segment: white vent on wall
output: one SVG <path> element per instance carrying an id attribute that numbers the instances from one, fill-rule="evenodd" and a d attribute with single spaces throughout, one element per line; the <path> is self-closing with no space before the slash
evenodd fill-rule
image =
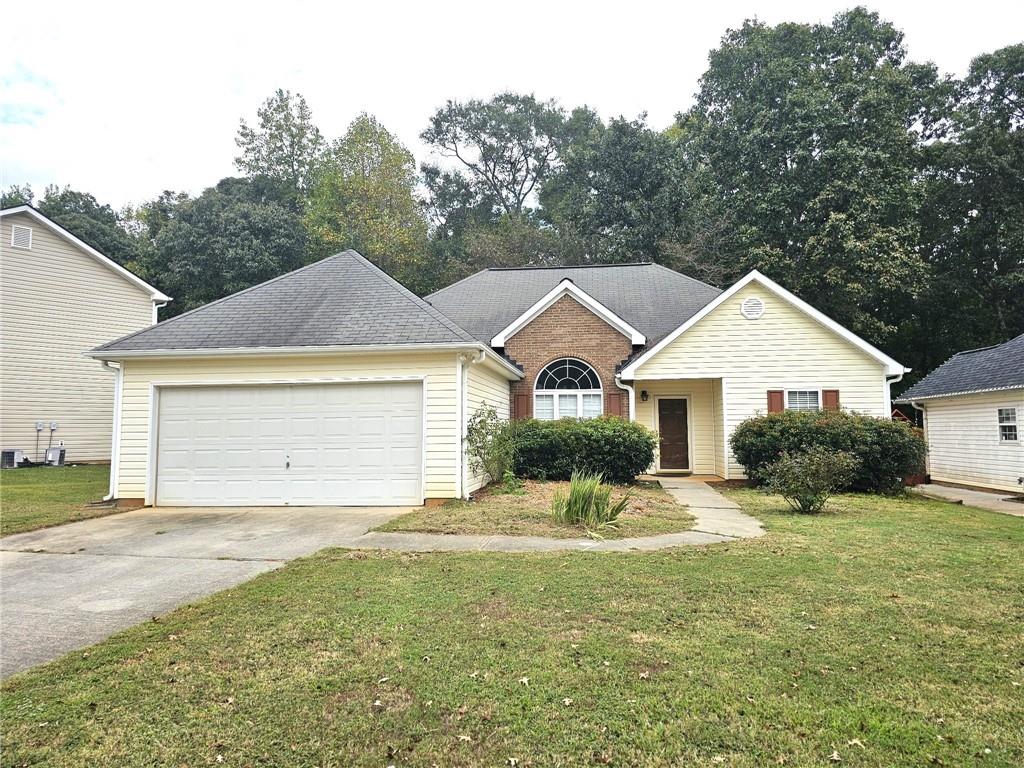
<path id="1" fill-rule="evenodd" d="M 20 225 L 13 225 L 11 232 L 11 246 L 16 248 L 31 249 L 32 245 L 32 228 Z"/>
<path id="2" fill-rule="evenodd" d="M 740 309 L 742 316 L 749 320 L 754 320 L 758 319 L 764 314 L 765 308 L 764 302 L 759 297 L 751 297 L 742 301 Z"/>

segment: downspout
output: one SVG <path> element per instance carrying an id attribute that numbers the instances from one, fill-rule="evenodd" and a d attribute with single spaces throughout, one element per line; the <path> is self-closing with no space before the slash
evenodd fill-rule
<path id="1" fill-rule="evenodd" d="M 902 381 L 905 374 L 905 372 L 901 373 L 894 377 L 885 377 L 886 387 L 886 402 L 887 404 L 886 417 L 891 419 L 892 409 L 892 404 L 891 385 Z"/>
<path id="2" fill-rule="evenodd" d="M 113 364 L 109 361 L 102 361 L 103 367 L 115 372 L 115 388 L 113 422 L 112 429 L 111 462 L 108 491 L 107 495 L 103 497 L 102 501 L 110 501 L 114 499 L 117 493 L 120 441 L 123 374 L 123 367 L 119 364 Z"/>
<path id="3" fill-rule="evenodd" d="M 459 353 L 456 357 L 456 378 L 458 383 L 457 396 L 458 443 L 456 457 L 456 498 L 464 498 L 465 477 L 464 468 L 465 439 L 466 431 L 465 407 L 466 391 L 466 380 L 463 354 Z"/>
<path id="4" fill-rule="evenodd" d="M 925 408 L 921 406 L 915 401 L 908 401 L 911 406 L 922 414 L 922 429 L 924 436 L 926 447 L 927 448 L 929 444 L 928 435 L 928 421 L 927 412 Z M 926 450 L 925 457 L 925 470 L 926 478 L 930 477 L 930 450 Z"/>
<path id="5" fill-rule="evenodd" d="M 165 307 L 168 303 L 167 301 L 159 302 L 155 300 L 152 303 L 152 325 L 158 324 L 158 309 Z"/>
<path id="6" fill-rule="evenodd" d="M 460 355 L 460 386 L 461 390 L 460 405 L 461 412 L 460 417 L 459 477 L 459 497 L 467 500 L 471 497 L 467 487 L 465 449 L 468 432 L 468 365 L 474 365 L 481 364 L 486 358 L 486 350 L 480 349 L 472 358 L 465 358 Z"/>
<path id="7" fill-rule="evenodd" d="M 615 383 L 617 387 L 627 392 L 629 396 L 628 409 L 629 421 L 635 421 L 635 390 L 633 385 L 625 384 L 622 381 L 619 374 L 615 374 Z"/>

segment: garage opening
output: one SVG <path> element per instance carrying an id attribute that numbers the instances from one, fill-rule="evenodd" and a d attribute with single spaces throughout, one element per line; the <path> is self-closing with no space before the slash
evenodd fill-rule
<path id="1" fill-rule="evenodd" d="M 416 505 L 423 503 L 423 387 L 420 381 L 388 382 L 159 387 L 154 503 L 161 506 Z"/>

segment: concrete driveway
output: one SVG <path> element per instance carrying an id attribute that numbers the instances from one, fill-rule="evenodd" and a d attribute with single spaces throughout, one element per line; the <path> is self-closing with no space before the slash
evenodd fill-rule
<path id="1" fill-rule="evenodd" d="M 98 641 L 118 631 L 212 593 L 240 583 L 293 559 L 330 546 L 348 544 L 371 528 L 409 510 L 399 508 L 164 508 L 139 510 L 0 538 L 0 677 L 5 677 Z"/>

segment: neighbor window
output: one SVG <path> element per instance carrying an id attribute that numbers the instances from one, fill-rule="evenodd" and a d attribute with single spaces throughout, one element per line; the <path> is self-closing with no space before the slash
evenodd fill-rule
<path id="1" fill-rule="evenodd" d="M 541 371 L 536 380 L 534 396 L 534 418 L 541 420 L 550 420 L 569 417 L 576 418 L 593 418 L 603 415 L 603 404 L 600 380 L 592 367 L 582 361 L 570 358 L 566 358 L 552 362 Z"/>
<path id="2" fill-rule="evenodd" d="M 1001 442 L 1014 442 L 1018 441 L 1017 408 L 998 408 L 998 414 L 999 436 Z"/>
<path id="3" fill-rule="evenodd" d="M 809 411 L 815 411 L 820 410 L 820 398 L 818 390 L 787 390 L 786 395 L 786 406 L 788 410 Z"/>

